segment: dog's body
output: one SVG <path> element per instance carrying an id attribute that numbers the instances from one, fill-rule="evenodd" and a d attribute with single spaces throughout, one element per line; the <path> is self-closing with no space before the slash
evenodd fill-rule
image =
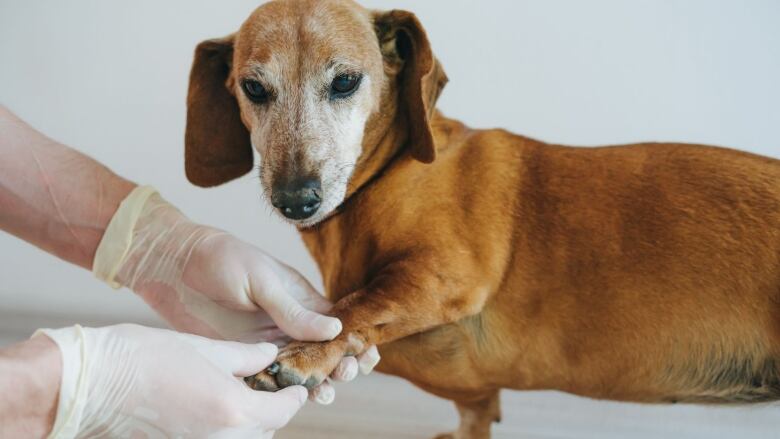
<path id="1" fill-rule="evenodd" d="M 261 373 L 252 380 L 255 388 L 274 389 L 297 383 L 313 386 L 326 377 L 342 356 L 362 352 L 371 344 L 380 344 L 380 370 L 401 376 L 427 390 L 456 402 L 462 417 L 457 438 L 488 438 L 491 422 L 499 418 L 498 389 L 556 389 L 590 397 L 649 402 L 690 401 L 723 402 L 760 401 L 780 399 L 780 161 L 721 148 L 678 144 L 647 144 L 598 148 L 578 148 L 549 145 L 500 130 L 475 131 L 434 111 L 435 101 L 447 78 L 431 54 L 424 33 L 413 15 L 397 11 L 373 15 L 353 4 L 335 0 L 316 3 L 342 26 L 355 26 L 364 37 L 363 19 L 375 28 L 378 43 L 366 45 L 365 88 L 348 101 L 328 101 L 336 113 L 353 104 L 366 115 L 360 155 L 350 164 L 341 189 L 323 177 L 323 194 L 314 194 L 328 209 L 298 222 L 305 242 L 320 267 L 328 296 L 336 302 L 333 312 L 345 325 L 341 336 L 326 343 L 294 343 L 280 353 L 278 374 Z M 252 168 L 245 150 L 249 136 L 265 160 L 273 160 L 271 140 L 260 136 L 273 130 L 274 106 L 287 102 L 282 90 L 257 106 L 246 102 L 236 84 L 253 80 L 236 76 L 255 56 L 263 59 L 261 82 L 273 73 L 273 43 L 255 55 L 261 18 L 282 22 L 291 15 L 299 25 L 318 13 L 309 0 L 294 0 L 260 8 L 231 42 L 212 42 L 198 49 L 191 82 L 187 142 L 188 178 L 200 185 L 219 184 Z M 279 177 L 313 172 L 297 152 L 296 165 L 263 162 L 265 190 L 297 194 L 311 201 L 309 186 L 294 192 L 276 184 Z M 234 100 L 207 95 L 204 82 L 221 85 L 226 81 Z M 276 206 L 297 220 L 320 203 L 302 209 Z M 203 130 L 213 116 L 221 119 L 215 134 Z M 227 71 L 215 58 L 230 53 Z M 341 199 L 328 198 L 328 191 L 341 194 Z"/>
<path id="2" fill-rule="evenodd" d="M 435 164 L 427 165 L 401 157 L 375 181 L 350 199 L 340 213 L 301 234 L 321 269 L 328 294 L 335 301 L 367 284 L 389 264 L 414 258 L 414 266 L 392 274 L 394 282 L 415 284 L 403 277 L 434 276 L 441 290 L 461 290 L 464 296 L 485 298 L 476 313 L 450 310 L 470 303 L 442 301 L 451 293 L 434 289 L 407 293 L 416 306 L 430 313 L 451 312 L 472 315 L 380 347 L 383 359 L 379 370 L 399 375 L 442 397 L 470 399 L 502 387 L 521 389 L 557 389 L 591 397 L 638 401 L 744 401 L 780 398 L 780 162 L 721 148 L 678 144 L 650 144 L 596 148 L 576 148 L 548 145 L 502 131 L 472 131 L 453 121 L 438 117 L 433 124 L 440 150 Z"/>

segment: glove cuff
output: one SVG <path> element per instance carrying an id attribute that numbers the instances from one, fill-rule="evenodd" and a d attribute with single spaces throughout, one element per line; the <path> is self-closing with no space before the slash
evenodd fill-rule
<path id="1" fill-rule="evenodd" d="M 94 275 L 116 289 L 123 286 L 114 279 L 127 256 L 133 237 L 133 232 L 144 207 L 149 198 L 158 191 L 150 186 L 138 186 L 123 200 L 110 222 L 97 248 L 93 262 L 93 271 Z"/>
<path id="2" fill-rule="evenodd" d="M 35 332 L 32 337 L 44 334 L 53 340 L 59 348 L 62 358 L 62 370 L 57 411 L 54 425 L 47 439 L 69 439 L 74 438 L 79 434 L 84 409 L 87 399 L 86 367 L 87 367 L 85 335 L 81 326 L 77 325 L 72 327 L 54 330 L 50 329 L 40 329 Z"/>

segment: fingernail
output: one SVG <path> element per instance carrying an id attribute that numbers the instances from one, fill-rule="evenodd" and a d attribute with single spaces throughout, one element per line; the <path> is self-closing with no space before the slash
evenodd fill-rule
<path id="1" fill-rule="evenodd" d="M 315 397 L 315 401 L 320 404 L 325 405 L 329 405 L 334 401 L 335 397 L 335 389 L 331 386 L 322 386 L 318 388 L 317 394 Z"/>
<path id="2" fill-rule="evenodd" d="M 258 349 L 262 352 L 261 353 L 272 358 L 276 357 L 278 352 L 278 348 L 274 345 L 270 343 L 262 343 L 257 345 Z"/>
<path id="3" fill-rule="evenodd" d="M 351 381 L 355 379 L 358 373 L 359 365 L 358 363 L 358 367 L 348 367 L 345 372 L 344 376 L 344 380 L 347 381 Z"/>
<path id="4" fill-rule="evenodd" d="M 351 381 L 354 377 L 351 376 L 355 374 L 355 371 L 359 368 L 355 367 L 350 367 L 351 364 L 356 364 L 350 360 L 351 357 L 345 357 L 339 364 L 336 369 L 332 372 L 331 376 L 334 380 L 341 381 Z"/>
<path id="5" fill-rule="evenodd" d="M 335 379 L 342 381 L 350 381 L 356 378 L 357 374 L 358 374 L 359 364 L 354 357 L 345 357 L 340 363 L 335 372 Z"/>
<path id="6" fill-rule="evenodd" d="M 328 333 L 330 334 L 330 338 L 335 338 L 342 330 L 342 324 L 339 319 L 335 318 L 329 318 L 329 320 L 331 320 L 330 324 L 328 326 Z"/>
<path id="7" fill-rule="evenodd" d="M 363 359 L 359 363 L 360 372 L 365 375 L 369 374 L 379 362 L 381 358 L 378 353 L 378 351 L 372 350 L 367 353 Z"/>

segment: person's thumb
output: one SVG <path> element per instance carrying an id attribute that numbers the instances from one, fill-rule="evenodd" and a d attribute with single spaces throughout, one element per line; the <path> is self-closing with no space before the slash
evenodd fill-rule
<path id="1" fill-rule="evenodd" d="M 342 324 L 337 318 L 326 316 L 307 309 L 290 296 L 284 292 L 271 292 L 256 297 L 257 304 L 266 311 L 279 328 L 292 338 L 303 341 L 324 341 L 334 339 L 342 330 Z"/>
<path id="2" fill-rule="evenodd" d="M 214 340 L 187 334 L 179 334 L 179 338 L 186 341 L 196 349 L 203 356 L 223 371 L 238 377 L 244 377 L 253 375 L 265 369 L 276 359 L 278 348 L 270 343 L 264 343 L 250 344 L 232 341 Z"/>
<path id="3" fill-rule="evenodd" d="M 231 372 L 234 376 L 243 377 L 253 375 L 260 372 L 269 366 L 276 358 L 279 349 L 274 345 L 270 343 L 248 344 L 236 343 L 241 353 L 242 361 L 236 363 Z"/>

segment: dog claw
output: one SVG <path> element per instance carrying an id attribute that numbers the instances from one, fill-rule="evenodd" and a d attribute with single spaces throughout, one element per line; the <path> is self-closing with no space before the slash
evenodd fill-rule
<path id="1" fill-rule="evenodd" d="M 276 375 L 279 371 L 281 366 L 280 366 L 279 362 L 273 362 L 266 370 L 266 372 L 270 375 Z"/>
<path id="2" fill-rule="evenodd" d="M 244 380 L 247 385 L 254 390 L 261 391 L 274 391 L 279 390 L 279 387 L 275 381 L 273 377 L 268 374 L 260 373 L 253 376 L 245 377 Z"/>

